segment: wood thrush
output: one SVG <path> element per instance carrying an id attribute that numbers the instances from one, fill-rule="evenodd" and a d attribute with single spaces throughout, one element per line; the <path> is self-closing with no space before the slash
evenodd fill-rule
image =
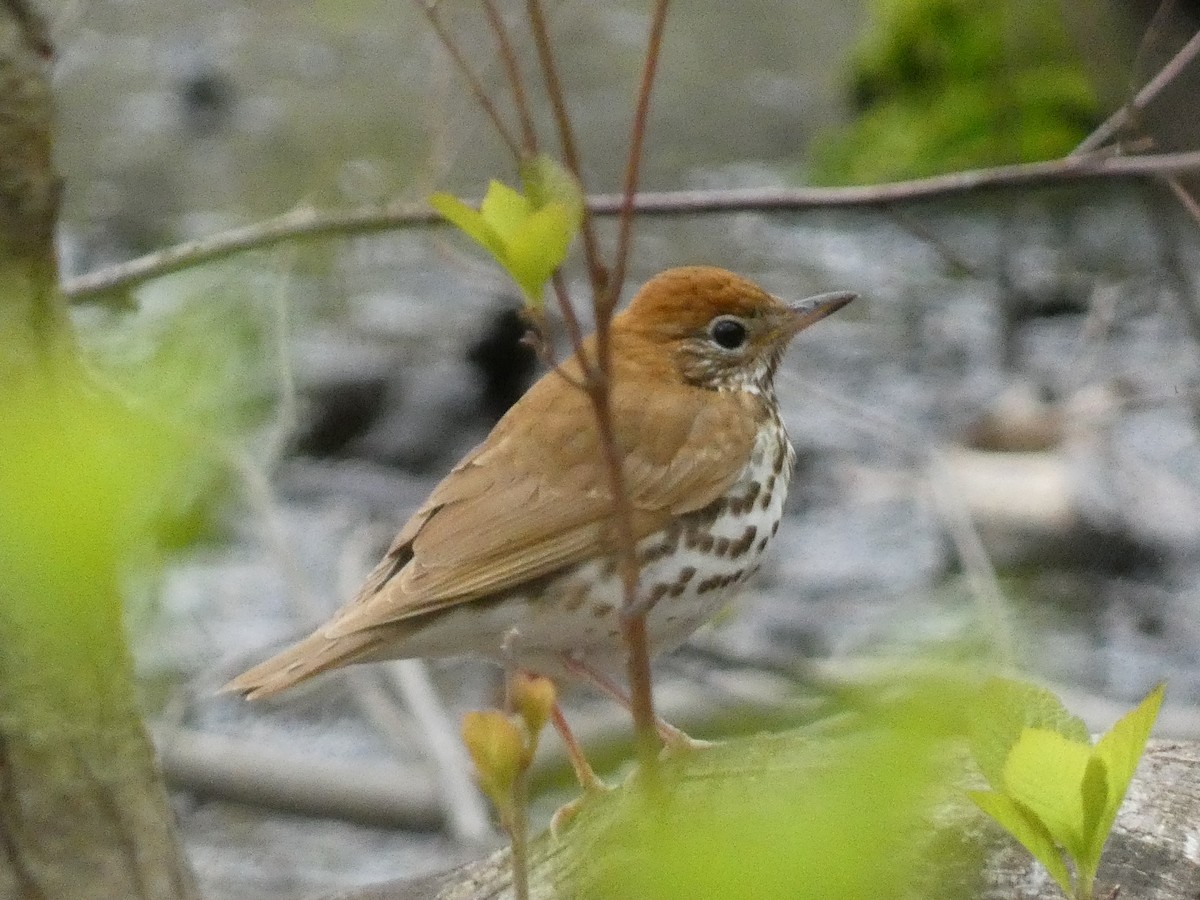
<path id="1" fill-rule="evenodd" d="M 327 669 L 370 660 L 474 654 L 554 678 L 570 674 L 590 677 L 608 692 L 620 692 L 607 676 L 625 661 L 619 619 L 622 603 L 610 490 L 592 406 L 583 391 L 556 372 L 548 372 L 509 410 L 483 442 L 453 469 L 409 520 L 354 599 L 309 637 L 231 681 L 225 688 L 255 698 L 273 694 Z M 795 457 L 778 412 L 772 377 L 792 336 L 853 300 L 851 293 L 832 293 L 788 306 L 739 276 L 716 267 L 670 269 L 648 281 L 611 325 L 611 412 L 633 514 L 641 598 L 650 605 L 646 628 L 652 651 L 674 648 L 721 608 L 754 571 L 778 527 Z M 578 381 L 583 369 L 574 356 L 561 367 Z M 594 336 L 584 346 L 594 359 Z"/>

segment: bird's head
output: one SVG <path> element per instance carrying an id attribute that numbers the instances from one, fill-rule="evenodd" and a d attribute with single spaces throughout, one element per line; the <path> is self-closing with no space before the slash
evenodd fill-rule
<path id="1" fill-rule="evenodd" d="M 843 307 L 857 295 L 846 292 L 823 294 L 790 305 L 777 299 L 752 282 L 726 270 L 714 267 L 697 266 L 668 269 L 646 282 L 625 310 L 613 320 L 614 335 L 638 343 L 651 355 L 674 366 L 684 382 L 710 390 L 743 390 L 759 393 L 771 392 L 774 373 L 789 342 L 798 332 Z"/>

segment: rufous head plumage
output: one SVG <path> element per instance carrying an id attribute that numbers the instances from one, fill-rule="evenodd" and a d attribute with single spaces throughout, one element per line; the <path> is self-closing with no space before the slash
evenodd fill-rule
<path id="1" fill-rule="evenodd" d="M 844 292 L 825 294 L 794 304 L 785 304 L 750 281 L 724 269 L 706 266 L 671 268 L 648 281 L 635 296 L 627 309 L 613 320 L 613 334 L 644 346 L 648 352 L 668 360 L 684 383 L 712 390 L 746 390 L 756 393 L 770 393 L 774 374 L 786 347 L 795 334 L 850 302 L 855 294 Z"/>

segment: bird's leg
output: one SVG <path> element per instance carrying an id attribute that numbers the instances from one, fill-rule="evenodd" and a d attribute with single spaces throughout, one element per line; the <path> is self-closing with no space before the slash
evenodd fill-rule
<path id="1" fill-rule="evenodd" d="M 569 654 L 562 654 L 561 661 L 566 670 L 593 683 L 597 688 L 617 702 L 629 711 L 632 705 L 631 699 L 621 686 L 604 674 L 592 668 L 578 658 Z M 656 729 L 666 749 L 672 751 L 700 749 L 711 746 L 711 742 L 694 739 L 678 728 L 656 715 Z"/>
<path id="2" fill-rule="evenodd" d="M 552 724 L 562 739 L 567 755 L 578 781 L 586 794 L 608 791 L 608 787 L 599 777 L 589 763 L 579 743 L 569 726 L 560 706 L 556 701 L 551 714 Z"/>
<path id="3" fill-rule="evenodd" d="M 550 827 L 553 834 L 558 835 L 565 829 L 578 813 L 583 803 L 591 796 L 611 790 L 597 775 L 586 758 L 580 745 L 570 728 L 559 704 L 555 702 L 551 715 L 551 721 L 563 741 L 569 761 L 584 792 L 582 796 L 565 804 L 556 811 L 551 818 Z"/>

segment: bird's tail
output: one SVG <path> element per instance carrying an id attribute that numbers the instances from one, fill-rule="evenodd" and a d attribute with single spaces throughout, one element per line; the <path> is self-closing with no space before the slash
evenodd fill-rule
<path id="1" fill-rule="evenodd" d="M 308 637 L 235 678 L 223 686 L 219 691 L 239 693 L 248 700 L 268 697 L 327 670 L 371 658 L 378 642 L 377 637 L 369 631 L 361 631 L 329 638 L 319 629 Z"/>

